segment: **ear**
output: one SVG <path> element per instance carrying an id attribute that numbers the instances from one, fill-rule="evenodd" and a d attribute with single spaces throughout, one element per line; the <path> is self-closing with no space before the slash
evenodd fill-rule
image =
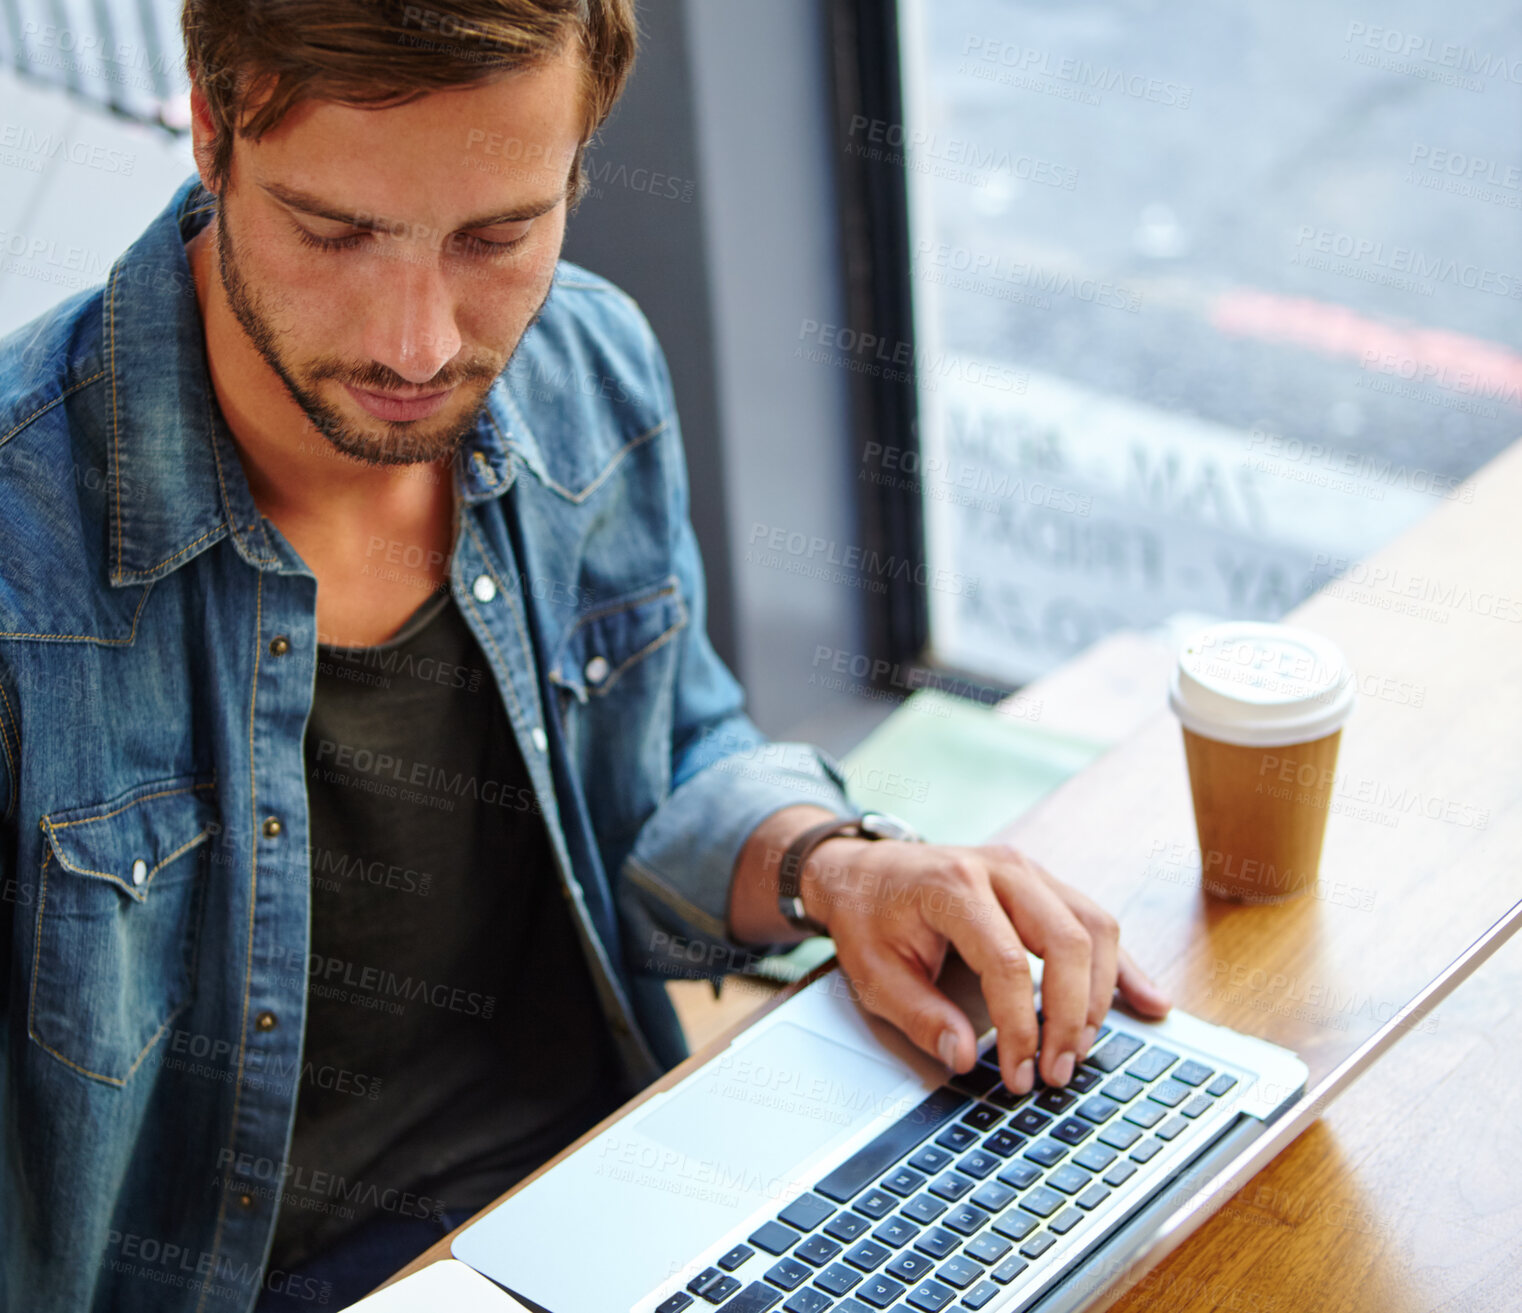
<path id="1" fill-rule="evenodd" d="M 217 189 L 213 183 L 215 130 L 209 104 L 201 82 L 192 79 L 190 94 L 191 124 L 193 154 L 202 186 L 215 196 Z"/>

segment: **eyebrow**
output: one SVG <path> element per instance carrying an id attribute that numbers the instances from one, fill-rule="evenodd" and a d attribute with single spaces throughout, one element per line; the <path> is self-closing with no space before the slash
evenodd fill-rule
<path id="1" fill-rule="evenodd" d="M 282 204 L 301 212 L 368 231 L 393 231 L 409 227 L 400 221 L 393 222 L 373 216 L 363 216 L 328 203 L 309 193 L 277 183 L 259 183 L 262 189 Z M 456 231 L 470 231 L 507 223 L 522 222 L 538 218 L 554 209 L 565 197 L 558 195 L 548 201 L 530 202 L 512 211 L 472 218 L 458 225 Z"/>

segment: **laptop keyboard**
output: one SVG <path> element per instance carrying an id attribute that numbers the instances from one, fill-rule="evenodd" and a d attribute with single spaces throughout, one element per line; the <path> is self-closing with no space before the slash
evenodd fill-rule
<path id="1" fill-rule="evenodd" d="M 1140 1200 L 1171 1167 L 1146 1167 L 1176 1140 L 1192 1144 L 1202 1119 L 1237 1083 L 1236 1077 L 1107 1025 L 1068 1085 L 1016 1095 L 1001 1083 L 994 1052 L 927 1098 L 656 1306 L 655 1313 L 769 1313 L 931 1313 L 983 1309 L 1025 1273 L 1053 1263 L 1052 1252 L 1071 1253 L 1091 1215 L 1114 1196 Z"/>

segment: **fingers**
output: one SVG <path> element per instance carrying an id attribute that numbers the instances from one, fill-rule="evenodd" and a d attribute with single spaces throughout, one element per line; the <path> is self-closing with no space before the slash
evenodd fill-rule
<path id="1" fill-rule="evenodd" d="M 986 864 L 969 855 L 957 854 L 942 872 L 942 880 L 952 886 L 955 896 L 926 910 L 926 920 L 952 943 L 969 967 L 977 974 L 990 1017 L 997 1029 L 1000 1070 L 1005 1084 L 1017 1093 L 1027 1093 L 1034 1085 L 1038 1034 L 1032 978 L 1024 941 L 990 885 Z"/>
<path id="2" fill-rule="evenodd" d="M 1091 945 L 1091 973 L 1088 1008 L 1077 1049 L 1079 1062 L 1086 1057 L 1113 1001 L 1118 979 L 1119 933 L 1118 922 L 1084 894 L 1056 880 L 1038 866 L 1039 873 L 1066 904 L 1088 933 Z"/>
<path id="3" fill-rule="evenodd" d="M 1118 951 L 1118 984 L 1123 999 L 1142 1015 L 1157 1018 L 1165 1016 L 1172 1006 L 1168 995 L 1147 976 L 1124 949 Z"/>
<path id="4" fill-rule="evenodd" d="M 968 1017 L 933 984 L 923 967 L 889 951 L 864 955 L 860 970 L 846 973 L 855 980 L 869 982 L 877 988 L 861 990 L 864 1006 L 902 1031 L 913 1043 L 954 1071 L 968 1071 L 976 1060 L 976 1036 Z"/>

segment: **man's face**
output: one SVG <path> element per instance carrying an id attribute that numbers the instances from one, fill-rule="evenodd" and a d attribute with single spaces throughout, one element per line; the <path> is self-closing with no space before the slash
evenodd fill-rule
<path id="1" fill-rule="evenodd" d="M 408 464 L 447 458 L 471 429 L 491 386 L 544 303 L 564 236 L 569 172 L 584 121 L 579 56 L 570 51 L 544 64 L 471 88 L 431 93 L 410 104 L 369 110 L 319 100 L 300 105 L 258 143 L 238 139 L 219 207 L 217 250 L 222 282 L 235 316 L 259 354 L 313 424 L 340 451 L 373 464 Z"/>

